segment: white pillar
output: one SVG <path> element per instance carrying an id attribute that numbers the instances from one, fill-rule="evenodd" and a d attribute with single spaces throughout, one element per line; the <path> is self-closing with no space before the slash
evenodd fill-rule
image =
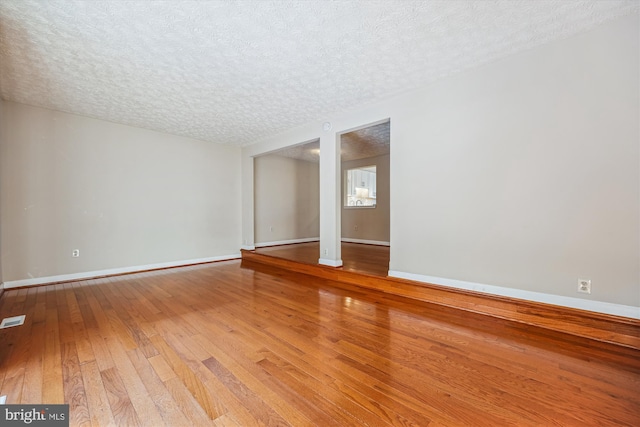
<path id="1" fill-rule="evenodd" d="M 241 167 L 242 171 L 241 181 L 242 215 L 242 238 L 241 249 L 251 250 L 255 249 L 254 238 L 254 158 L 242 153 Z"/>
<path id="2" fill-rule="evenodd" d="M 324 123 L 320 140 L 320 253 L 319 264 L 335 267 L 342 267 L 341 250 L 341 209 L 340 148 L 339 137 L 328 123 Z"/>

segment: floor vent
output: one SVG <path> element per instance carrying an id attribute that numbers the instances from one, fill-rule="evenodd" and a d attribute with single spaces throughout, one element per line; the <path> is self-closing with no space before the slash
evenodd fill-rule
<path id="1" fill-rule="evenodd" d="M 16 316 L 3 319 L 1 323 L 0 324 L 0 329 L 9 328 L 9 327 L 18 326 L 24 324 L 25 316 L 26 315 L 22 315 L 20 316 Z"/>

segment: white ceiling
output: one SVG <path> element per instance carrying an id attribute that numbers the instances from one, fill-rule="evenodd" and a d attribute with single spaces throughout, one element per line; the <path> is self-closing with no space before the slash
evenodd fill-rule
<path id="1" fill-rule="evenodd" d="M 328 115 L 355 108 L 425 84 L 435 80 L 544 43 L 590 29 L 605 20 L 638 11 L 638 1 L 533 1 L 394 1 L 390 0 L 336 1 L 313 0 L 299 1 L 74 1 L 0 0 L 0 96 L 4 99 L 219 143 L 243 145 L 306 123 L 324 120 Z"/>
<path id="2" fill-rule="evenodd" d="M 340 140 L 341 161 L 348 161 L 374 157 L 390 153 L 390 123 L 387 122 L 375 125 L 342 134 Z M 293 158 L 310 162 L 319 163 L 319 159 L 320 147 L 319 140 L 292 146 L 281 149 L 268 154 L 271 155 L 276 155 Z"/>

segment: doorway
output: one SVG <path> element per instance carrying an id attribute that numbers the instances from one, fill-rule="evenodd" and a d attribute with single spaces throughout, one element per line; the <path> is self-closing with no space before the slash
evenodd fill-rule
<path id="1" fill-rule="evenodd" d="M 374 271 L 378 273 L 388 271 L 390 242 L 390 121 L 366 126 L 341 134 L 340 141 L 342 189 L 341 202 L 341 239 L 343 268 L 353 270 Z"/>
<path id="2" fill-rule="evenodd" d="M 254 158 L 254 231 L 256 248 L 319 241 L 319 140 L 312 141 L 285 148 Z"/>

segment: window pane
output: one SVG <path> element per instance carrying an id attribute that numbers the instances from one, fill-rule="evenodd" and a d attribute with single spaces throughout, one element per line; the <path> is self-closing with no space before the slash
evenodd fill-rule
<path id="1" fill-rule="evenodd" d="M 346 171 L 346 177 L 345 206 L 354 207 L 362 206 L 363 207 L 376 207 L 376 166 L 367 166 L 358 168 L 350 169 Z"/>

